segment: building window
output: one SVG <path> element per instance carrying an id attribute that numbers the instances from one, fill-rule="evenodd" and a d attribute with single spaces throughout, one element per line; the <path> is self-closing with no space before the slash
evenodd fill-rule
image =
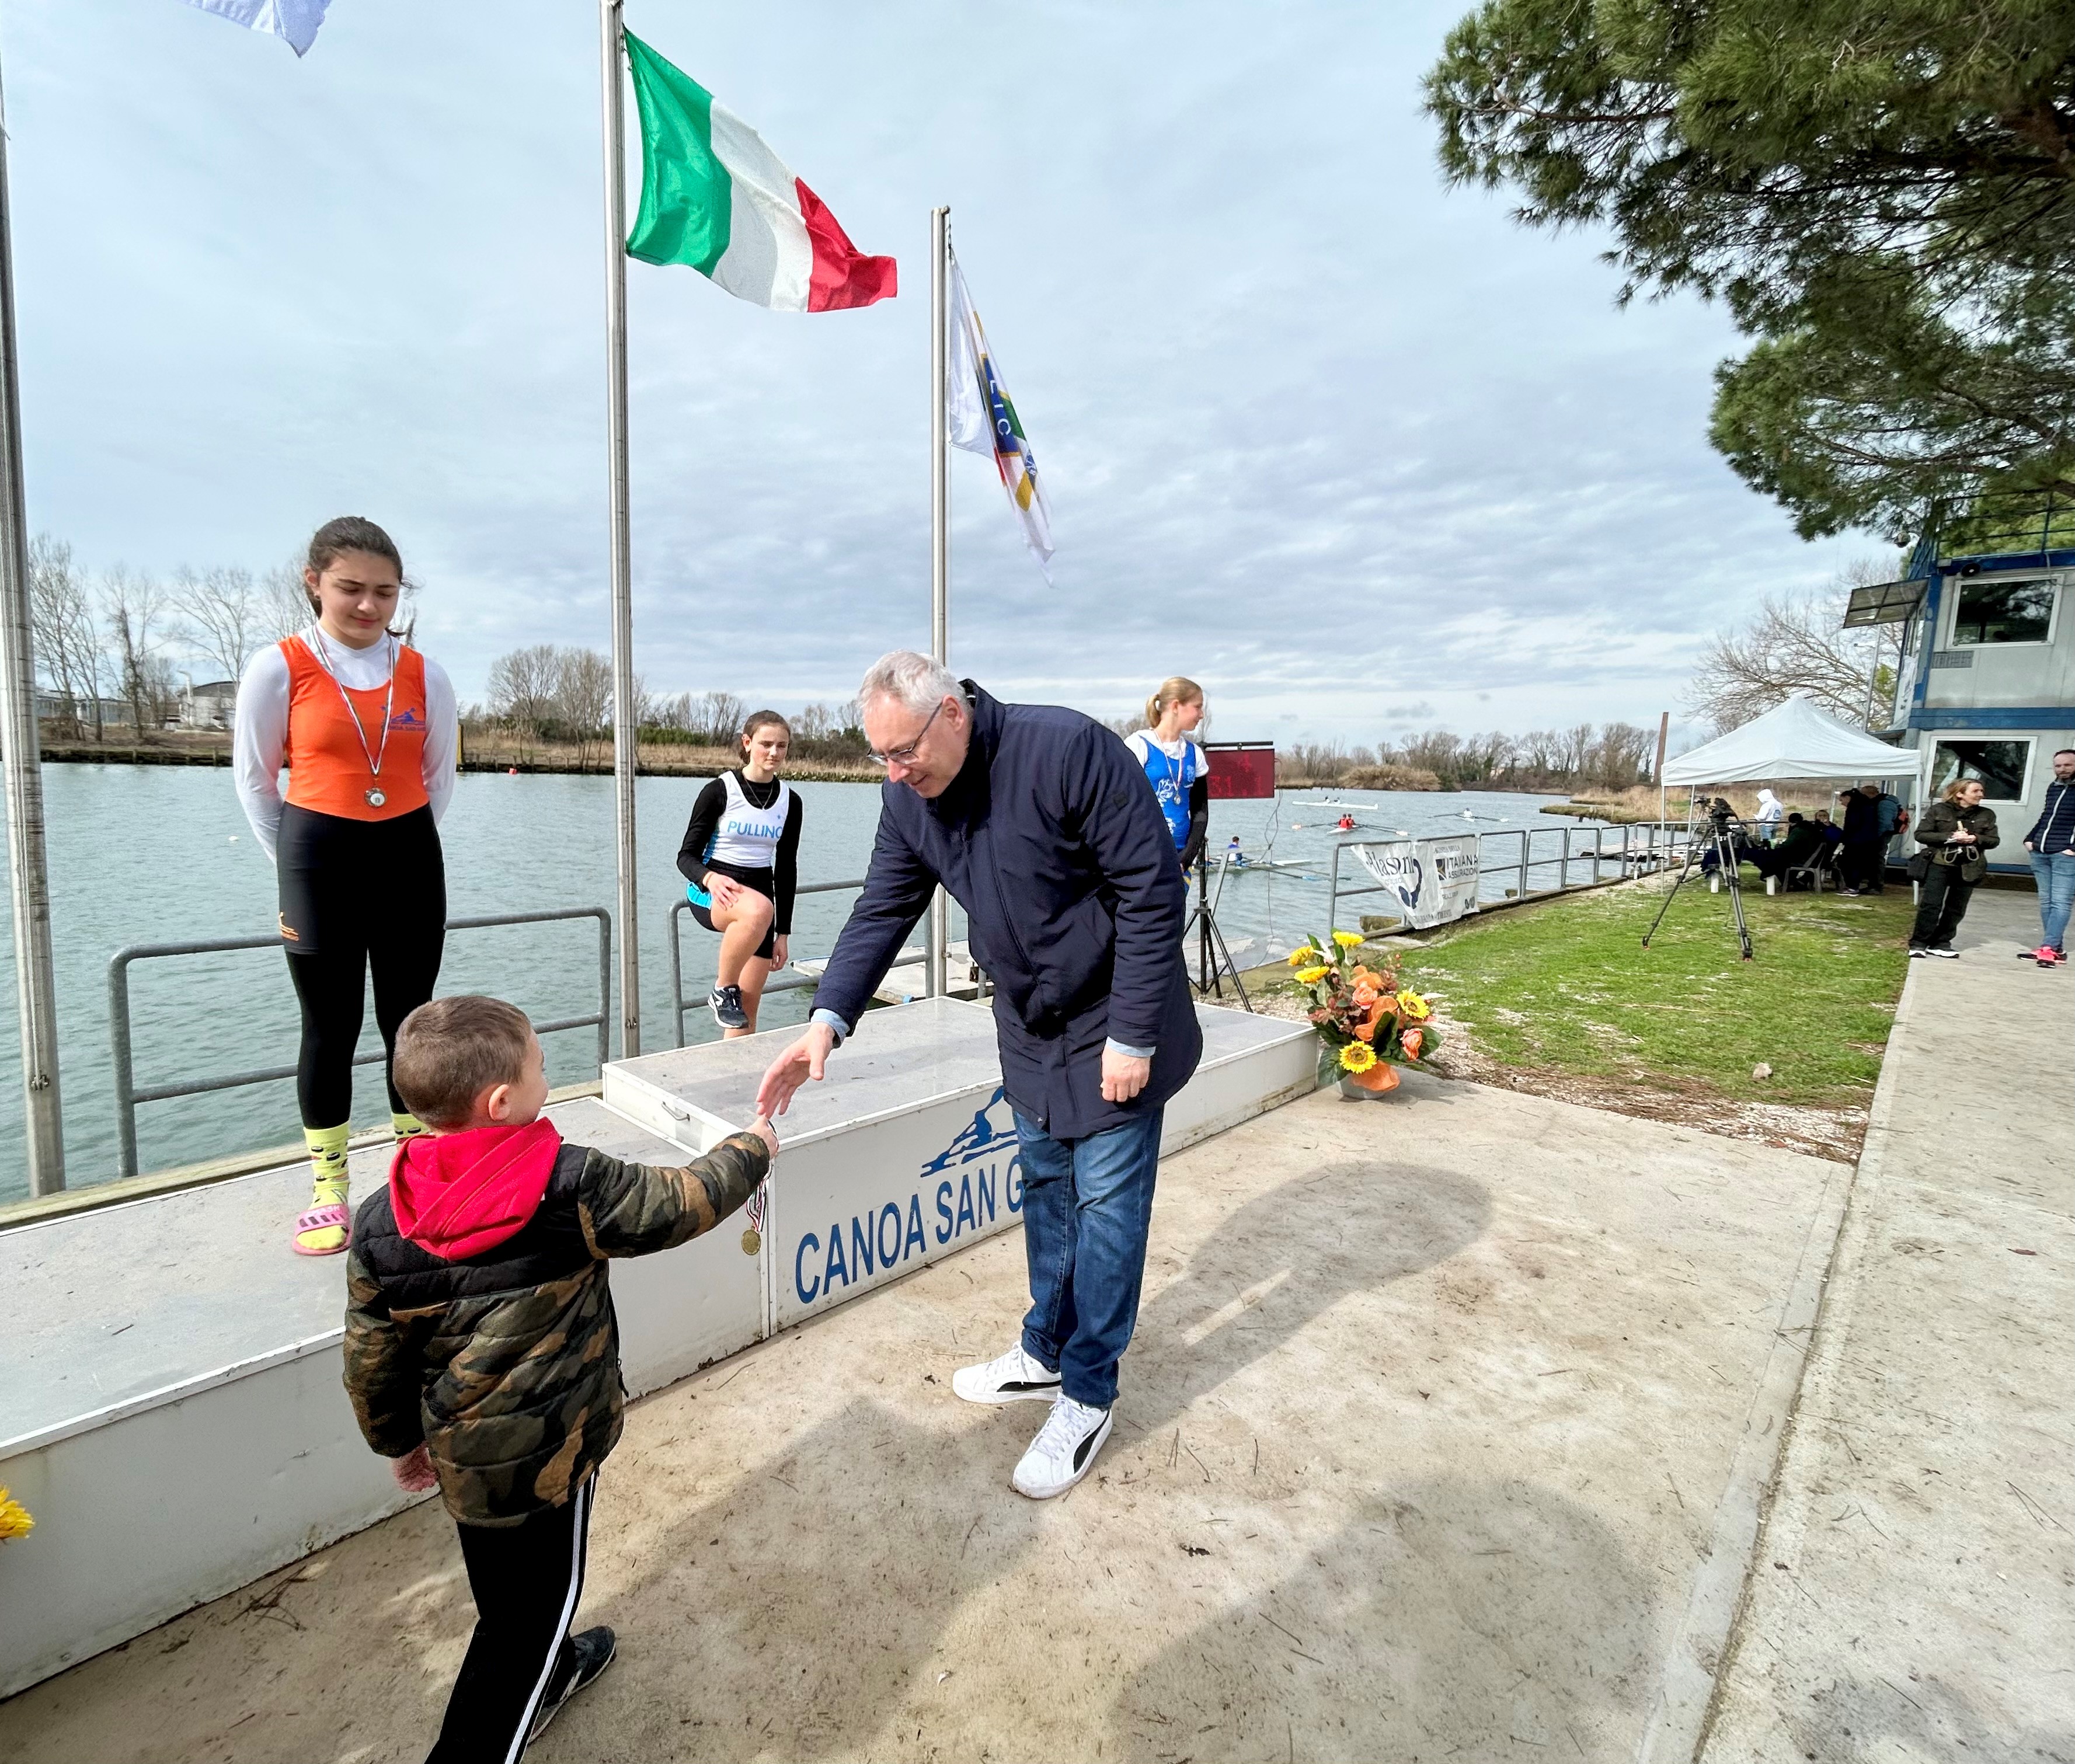
<path id="1" fill-rule="evenodd" d="M 2044 643 L 2050 639 L 2057 583 L 2050 578 L 1999 583 L 1981 578 L 1961 578 L 1956 602 L 1953 641 L 1956 646 Z"/>
<path id="2" fill-rule="evenodd" d="M 2024 801 L 2032 743 L 2030 739 L 1958 739 L 1936 743 L 1932 767 L 1932 793 L 1934 798 L 1957 779 L 1978 781 L 1983 785 L 1985 800 L 2009 802 Z"/>

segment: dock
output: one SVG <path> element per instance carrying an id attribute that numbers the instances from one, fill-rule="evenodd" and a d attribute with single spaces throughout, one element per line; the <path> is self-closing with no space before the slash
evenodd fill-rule
<path id="1" fill-rule="evenodd" d="M 2075 1754 L 2075 1445 L 2065 1376 L 2075 1305 L 2075 1106 L 2056 1066 L 2075 1029 L 2068 978 L 2015 963 L 2032 902 L 1984 892 L 1961 933 L 1962 961 L 1912 964 L 1858 1166 L 1416 1073 L 1384 1104 L 1317 1092 L 1195 1137 L 1163 1157 L 1145 1297 L 1112 1440 L 1094 1476 L 1056 1503 L 1023 1501 L 1007 1479 L 1042 1410 L 971 1408 L 950 1396 L 951 1370 L 1006 1345 L 1027 1299 L 1013 1228 L 891 1278 L 648 1395 L 602 1475 L 582 1621 L 616 1627 L 620 1660 L 528 1755 L 536 1760 L 1091 1758 L 1146 1764 L 1229 1759 L 2030 1760 Z M 0 1758 L 12 1764 L 414 1759 L 429 1743 L 471 1617 L 450 1526 L 423 1504 L 345 1536 L 0 1704 Z M 0 1607 L 19 1566 L 41 1534 L 0 1551 Z"/>

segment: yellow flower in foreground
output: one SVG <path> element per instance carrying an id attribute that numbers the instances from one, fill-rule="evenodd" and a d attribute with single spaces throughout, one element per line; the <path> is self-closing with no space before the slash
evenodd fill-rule
<path id="1" fill-rule="evenodd" d="M 1312 946 L 1307 944 L 1292 950 L 1287 959 L 1289 965 L 1298 967 L 1316 960 L 1319 953 Z"/>
<path id="2" fill-rule="evenodd" d="M 0 1485 L 0 1542 L 26 1535 L 33 1527 L 35 1522 L 19 1502 L 10 1498 L 6 1487 Z"/>
<path id="3" fill-rule="evenodd" d="M 1307 985 L 1315 984 L 1330 972 L 1331 969 L 1325 966 L 1316 966 L 1298 971 L 1296 978 L 1301 983 Z"/>
<path id="4" fill-rule="evenodd" d="M 1332 934 L 1333 942 L 1342 949 L 1352 949 L 1359 946 L 1365 940 L 1361 934 L 1336 930 Z"/>
<path id="5" fill-rule="evenodd" d="M 1377 1064 L 1377 1057 L 1371 1046 L 1356 1041 L 1343 1047 L 1339 1056 L 1339 1064 L 1349 1073 L 1359 1075 L 1371 1069 Z"/>
<path id="6" fill-rule="evenodd" d="M 1409 989 L 1398 993 L 1398 1002 L 1402 1013 L 1407 1019 L 1416 1021 L 1426 1019 L 1431 1013 L 1427 1000 Z"/>

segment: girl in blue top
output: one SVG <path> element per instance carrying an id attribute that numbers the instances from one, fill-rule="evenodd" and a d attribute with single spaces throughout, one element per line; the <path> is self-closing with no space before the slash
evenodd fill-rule
<path id="1" fill-rule="evenodd" d="M 1207 764 L 1200 745 L 1189 738 L 1198 731 L 1205 714 L 1203 689 L 1187 677 L 1172 677 L 1164 681 L 1145 708 L 1149 727 L 1128 736 L 1127 743 L 1151 781 L 1186 874 L 1200 859 L 1207 837 L 1208 814 Z"/>

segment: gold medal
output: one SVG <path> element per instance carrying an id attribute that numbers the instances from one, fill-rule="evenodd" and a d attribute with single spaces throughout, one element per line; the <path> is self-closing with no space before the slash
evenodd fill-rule
<path id="1" fill-rule="evenodd" d="M 743 1230 L 740 1240 L 742 1249 L 746 1255 L 756 1256 L 760 1249 L 762 1239 L 759 1231 L 753 1228 Z"/>

